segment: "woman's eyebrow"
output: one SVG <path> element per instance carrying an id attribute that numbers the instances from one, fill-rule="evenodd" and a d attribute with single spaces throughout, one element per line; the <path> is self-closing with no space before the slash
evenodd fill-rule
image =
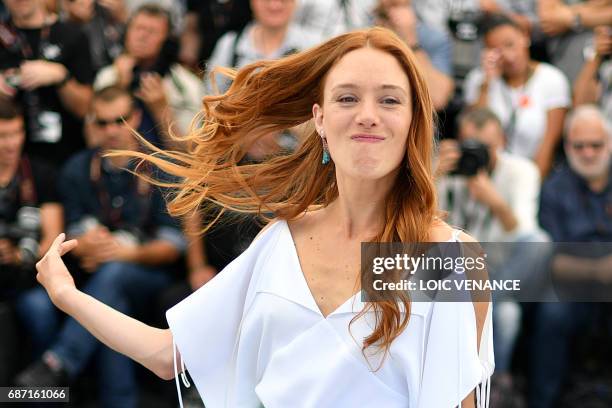
<path id="1" fill-rule="evenodd" d="M 383 84 L 378 87 L 378 88 L 386 90 L 387 89 L 393 90 L 397 90 L 403 92 L 404 94 L 408 94 L 408 92 L 402 86 L 391 84 Z M 357 89 L 360 87 L 356 84 L 350 83 L 342 83 L 344 84 L 339 84 L 337 85 L 332 88 L 332 92 L 333 92 L 340 89 Z"/>

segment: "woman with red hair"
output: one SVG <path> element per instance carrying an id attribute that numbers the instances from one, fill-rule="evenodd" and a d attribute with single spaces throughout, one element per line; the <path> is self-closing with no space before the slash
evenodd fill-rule
<path id="1" fill-rule="evenodd" d="M 411 50 L 390 30 L 375 28 L 339 36 L 314 48 L 274 61 L 259 61 L 237 71 L 222 70 L 234 80 L 226 94 L 205 97 L 201 125 L 188 136 L 188 152 L 128 153 L 179 177 L 178 191 L 167 207 L 172 214 L 180 216 L 215 210 L 274 216 L 248 250 L 202 288 L 167 312 L 170 330 L 155 329 L 114 311 L 77 290 L 60 257 L 77 244 L 60 236 L 38 266 L 38 278 L 56 305 L 71 315 L 108 346 L 134 359 L 164 379 L 178 377 L 177 362 L 186 365 L 207 407 L 475 407 L 487 406 L 487 383 L 493 369 L 490 302 L 412 302 L 404 292 L 382 301 L 364 302 L 359 295 L 361 242 L 419 242 L 472 241 L 470 237 L 449 227 L 437 217 L 435 190 L 432 179 L 433 121 L 432 102 Z M 266 134 L 304 124 L 305 133 L 301 145 L 292 153 L 280 154 L 257 164 L 237 165 L 251 144 Z"/>

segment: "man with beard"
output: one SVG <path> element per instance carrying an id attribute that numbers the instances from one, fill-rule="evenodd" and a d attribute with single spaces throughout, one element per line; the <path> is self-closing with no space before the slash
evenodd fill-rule
<path id="1" fill-rule="evenodd" d="M 584 105 L 575 109 L 568 119 L 564 144 L 568 164 L 551 176 L 544 185 L 542 190 L 539 216 L 541 225 L 550 235 L 553 242 L 572 243 L 563 247 L 563 253 L 558 252 L 552 262 L 552 268 L 554 279 L 569 282 L 573 288 L 590 283 L 599 286 L 610 282 L 612 275 L 612 256 L 602 243 L 612 241 L 612 182 L 610 178 L 610 158 L 612 146 L 610 125 L 599 109 L 592 105 Z M 560 302 L 539 304 L 536 312 L 531 357 L 530 378 L 532 383 L 529 406 L 535 408 L 553 407 L 561 391 L 561 387 L 571 359 L 570 344 L 576 335 L 584 336 L 601 311 L 601 305 L 596 303 L 579 303 Z M 588 242 L 589 251 L 604 246 L 604 253 L 594 257 L 584 253 L 588 246 L 574 243 Z"/>

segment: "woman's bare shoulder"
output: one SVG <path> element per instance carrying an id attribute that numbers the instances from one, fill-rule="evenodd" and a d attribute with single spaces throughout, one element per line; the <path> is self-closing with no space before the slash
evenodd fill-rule
<path id="1" fill-rule="evenodd" d="M 450 240 L 453 236 L 453 231 L 460 228 L 454 228 L 444 221 L 436 217 L 430 228 L 429 237 L 430 237 L 429 242 L 445 242 Z M 460 242 L 478 242 L 472 236 L 461 230 L 461 231 L 458 237 Z"/>

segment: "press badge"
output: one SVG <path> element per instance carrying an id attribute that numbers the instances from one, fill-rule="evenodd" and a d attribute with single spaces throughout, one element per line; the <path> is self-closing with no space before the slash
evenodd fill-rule
<path id="1" fill-rule="evenodd" d="M 56 143 L 61 140 L 62 132 L 62 119 L 59 113 L 51 111 L 43 111 L 39 113 L 38 118 L 39 129 L 36 133 L 32 135 L 31 141 L 45 143 Z"/>
<path id="2" fill-rule="evenodd" d="M 49 61 L 57 61 L 58 59 L 61 55 L 61 49 L 58 45 L 54 44 L 45 44 L 42 48 L 41 52 L 44 58 Z"/>

